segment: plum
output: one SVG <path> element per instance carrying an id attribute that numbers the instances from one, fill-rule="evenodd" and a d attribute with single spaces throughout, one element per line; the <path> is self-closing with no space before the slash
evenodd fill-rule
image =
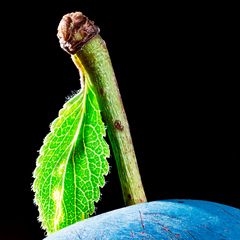
<path id="1" fill-rule="evenodd" d="M 199 200 L 176 200 L 170 200 L 154 201 L 126 207 L 95 216 L 67 227 L 45 238 L 45 240 L 78 240 L 83 239 L 87 240 L 96 239 L 133 239 L 184 240 L 236 240 L 240 240 L 240 210 L 236 208 L 218 203 Z"/>

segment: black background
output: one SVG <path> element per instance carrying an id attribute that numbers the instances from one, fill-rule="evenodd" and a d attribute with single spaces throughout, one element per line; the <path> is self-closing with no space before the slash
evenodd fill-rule
<path id="1" fill-rule="evenodd" d="M 81 10 L 101 28 L 101 35 L 107 44 L 118 81 L 129 122 L 144 186 L 149 201 L 173 198 L 201 199 L 219 202 L 240 208 L 239 169 L 237 165 L 239 158 L 239 93 L 235 47 L 236 35 L 234 6 L 228 7 L 221 5 L 161 5 L 149 1 L 129 6 L 129 1 L 71 1 L 57 2 L 31 1 L 27 3 L 15 3 L 3 9 L 7 16 L 2 15 L 1 56 L 3 63 L 1 69 L 2 126 L 1 193 L 1 239 L 42 239 L 44 235 L 37 220 L 38 212 L 33 203 L 33 194 L 31 190 L 32 174 L 42 141 L 49 130 L 49 124 L 55 119 L 67 96 L 71 95 L 72 91 L 79 89 L 79 76 L 68 54 L 60 49 L 56 35 L 56 29 L 61 18 L 65 13 Z M 121 195 L 114 159 L 110 158 L 111 172 L 107 179 L 107 183 L 103 191 L 102 200 L 97 205 L 97 214 L 124 206 Z"/>

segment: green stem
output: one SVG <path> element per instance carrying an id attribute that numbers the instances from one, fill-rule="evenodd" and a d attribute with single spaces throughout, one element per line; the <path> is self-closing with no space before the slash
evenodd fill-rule
<path id="1" fill-rule="evenodd" d="M 114 72 L 106 45 L 98 33 L 98 28 L 90 21 L 86 17 L 82 20 L 83 16 L 78 13 L 77 20 L 71 14 L 71 21 L 79 22 L 79 17 L 84 24 L 85 29 L 87 22 L 88 26 L 87 31 L 81 31 L 82 30 L 75 31 L 75 28 L 69 32 L 76 34 L 71 39 L 75 43 L 70 46 L 69 41 L 66 45 L 65 41 L 61 45 L 76 58 L 81 62 L 80 70 L 87 71 L 97 91 L 99 103 L 101 107 L 103 119 L 107 127 L 107 131 L 111 144 L 117 167 L 124 199 L 126 205 L 130 205 L 145 202 L 147 201 L 143 187 L 137 163 L 137 161 L 133 145 L 128 122 L 117 83 Z M 83 35 L 87 32 L 91 32 L 91 37 Z M 80 46 L 76 49 L 70 47 Z M 65 30 L 65 26 L 60 28 Z M 95 32 L 95 36 L 93 36 L 92 32 Z M 77 13 L 72 13 L 76 15 Z"/>
<path id="2" fill-rule="evenodd" d="M 146 201 L 145 195 L 140 176 L 129 127 L 128 121 L 126 115 L 115 76 L 107 49 L 105 44 L 101 37 L 98 35 L 84 45 L 81 50 L 76 52 L 77 57 L 79 58 L 88 73 L 94 84 L 98 93 L 103 119 L 107 126 L 107 130 L 114 156 L 116 161 L 123 194 L 124 200 L 127 205 L 130 205 Z"/>

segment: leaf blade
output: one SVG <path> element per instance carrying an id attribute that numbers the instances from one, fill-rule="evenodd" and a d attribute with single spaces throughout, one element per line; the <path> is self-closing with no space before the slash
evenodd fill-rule
<path id="1" fill-rule="evenodd" d="M 40 216 L 40 220 L 44 229 L 49 233 L 54 232 L 62 228 L 89 216 L 94 212 L 94 203 L 100 199 L 100 192 L 99 187 L 103 187 L 105 182 L 104 177 L 109 172 L 109 167 L 106 158 L 110 156 L 109 148 L 103 137 L 106 134 L 104 125 L 101 118 L 100 110 L 95 92 L 88 75 L 85 72 L 85 85 L 81 92 L 76 95 L 67 102 L 59 113 L 59 117 L 51 124 L 51 131 L 44 140 L 44 144 L 40 150 L 40 154 L 37 160 L 37 166 L 34 172 L 34 178 L 33 189 L 35 193 L 35 201 L 39 208 Z"/>

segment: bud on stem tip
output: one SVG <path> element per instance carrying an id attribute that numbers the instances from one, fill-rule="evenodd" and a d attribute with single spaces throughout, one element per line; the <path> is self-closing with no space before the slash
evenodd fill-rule
<path id="1" fill-rule="evenodd" d="M 93 21 L 91 21 L 84 15 L 80 12 L 75 12 L 64 15 L 58 26 L 58 31 L 57 35 L 59 39 L 61 48 L 65 49 L 64 50 L 70 54 L 74 54 L 79 50 L 83 47 L 82 46 L 95 36 L 100 32 L 100 29 L 95 25 Z"/>

